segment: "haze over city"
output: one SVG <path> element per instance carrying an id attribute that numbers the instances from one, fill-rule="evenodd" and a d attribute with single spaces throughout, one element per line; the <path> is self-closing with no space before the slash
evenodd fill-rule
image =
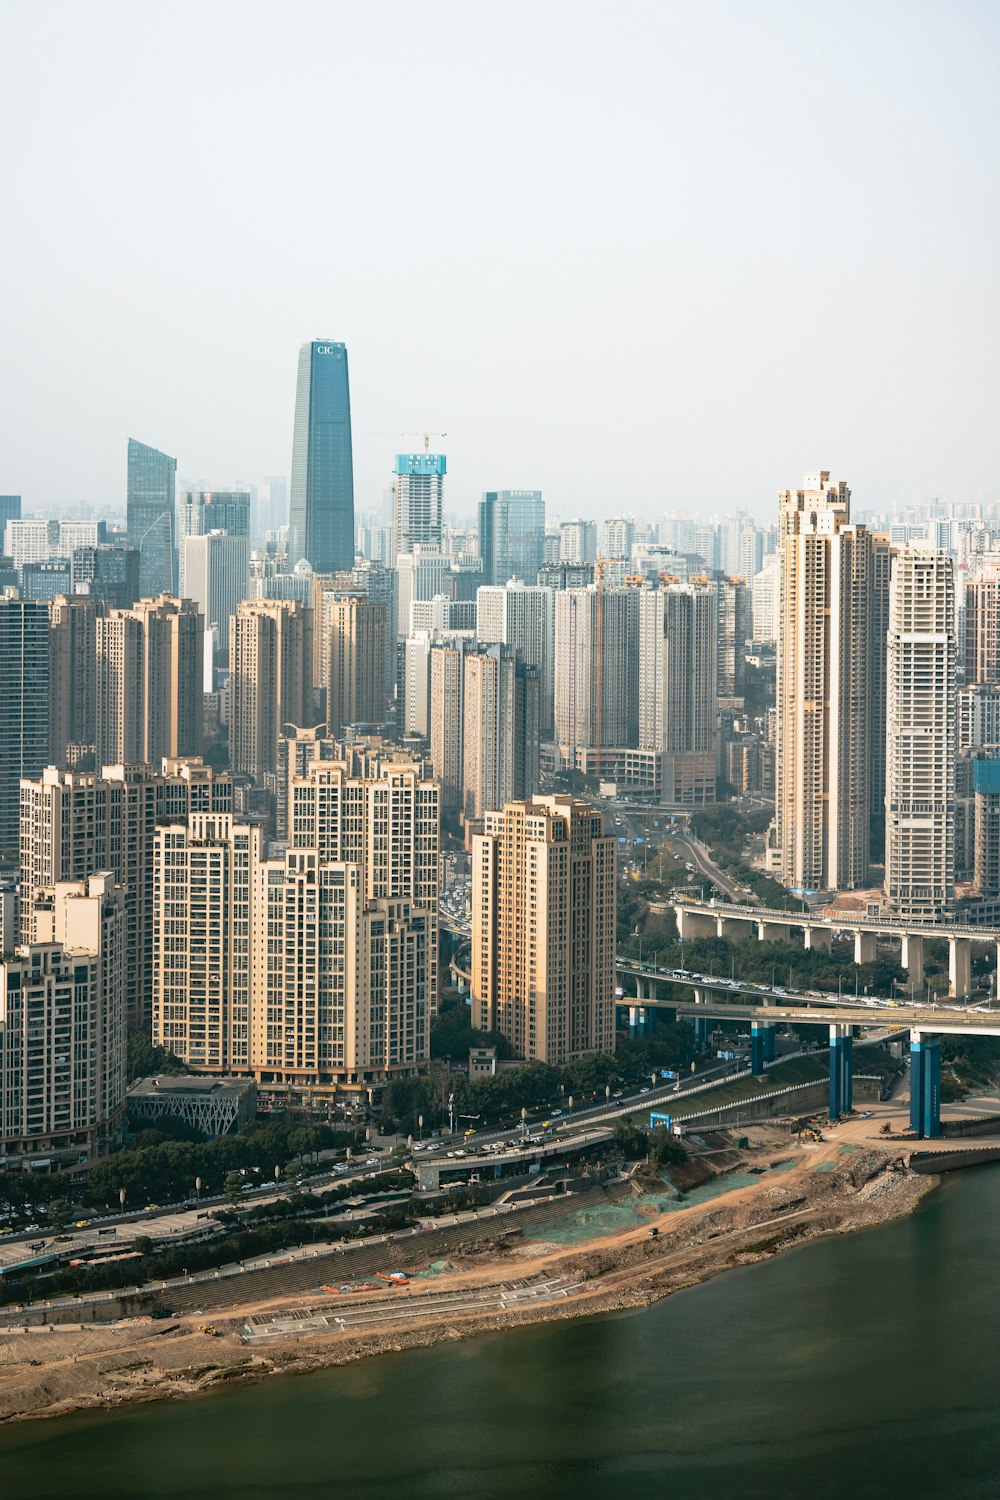
<path id="1" fill-rule="evenodd" d="M 990 5 L 631 4 L 614 14 L 595 4 L 283 5 L 176 3 L 159 12 L 126 4 L 6 4 L 0 14 L 0 46 L 9 62 L 0 113 L 7 153 L 0 266 L 6 288 L 0 406 L 5 483 L 31 507 L 122 504 L 128 434 L 178 456 L 179 474 L 213 486 L 289 472 L 296 349 L 305 338 L 343 339 L 351 348 L 357 508 L 380 504 L 400 432 L 426 427 L 448 432 L 449 511 L 469 514 L 486 486 L 540 487 L 550 515 L 658 514 L 672 506 L 773 515 L 774 491 L 817 463 L 850 475 L 858 505 L 884 508 L 913 499 L 993 499 L 998 127 L 994 67 L 998 12 Z"/>
<path id="2" fill-rule="evenodd" d="M 320 1495 L 628 1500 L 978 1500 L 1000 1493 L 1000 1344 L 984 1311 L 1000 1297 L 1000 496 L 995 469 L 1000 10 L 984 0 L 655 0 L 478 2 L 0 0 L 4 318 L 0 326 L 0 1469 L 3 1500 L 311 1500 Z"/>

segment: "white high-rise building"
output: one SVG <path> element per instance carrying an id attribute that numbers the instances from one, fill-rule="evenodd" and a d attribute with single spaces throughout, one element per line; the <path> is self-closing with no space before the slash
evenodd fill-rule
<path id="1" fill-rule="evenodd" d="M 79 548 L 97 546 L 105 541 L 106 528 L 104 522 L 29 518 L 24 519 L 14 518 L 5 523 L 3 549 L 11 558 L 15 567 L 20 568 L 26 564 L 54 558 L 69 558 Z"/>
<path id="2" fill-rule="evenodd" d="M 443 485 L 446 468 L 446 458 L 444 454 L 413 453 L 396 455 L 393 491 L 393 549 L 395 556 L 410 553 L 417 544 L 442 549 Z"/>
<path id="3" fill-rule="evenodd" d="M 539 759 L 538 699 L 539 681 L 537 668 L 523 664 L 514 648 L 495 644 L 476 652 L 467 653 L 464 661 L 462 787 L 463 810 L 467 819 L 479 819 L 487 809 L 498 809 L 508 801 L 532 795 L 537 790 Z"/>
<path id="4" fill-rule="evenodd" d="M 958 716 L 958 731 L 957 750 L 964 750 L 1000 746 L 1000 684 L 978 683 L 959 689 L 957 694 Z"/>
<path id="5" fill-rule="evenodd" d="M 411 604 L 416 600 L 432 600 L 445 591 L 445 585 L 451 570 L 451 557 L 441 551 L 439 545 L 418 542 L 397 557 L 397 634 L 405 636 L 410 632 Z"/>
<path id="6" fill-rule="evenodd" d="M 913 543 L 902 548 L 895 560 L 890 590 L 887 666 L 886 819 L 885 897 L 893 911 L 906 919 L 940 921 L 952 911 L 955 891 L 955 811 L 956 638 L 954 612 L 954 567 L 950 556 L 930 546 Z"/>
<path id="7" fill-rule="evenodd" d="M 252 896 L 261 855 L 261 829 L 235 822 L 231 814 L 193 813 L 183 822 L 158 824 L 154 837 L 152 1033 L 154 1043 L 169 1048 L 191 1068 L 222 1072 L 247 1072 L 251 1066 L 250 1017 Z"/>
<path id="8" fill-rule="evenodd" d="M 436 999 L 439 789 L 410 762 L 383 763 L 371 777 L 350 775 L 346 762 L 312 761 L 291 786 L 291 845 L 280 859 L 263 860 L 260 830 L 224 814 L 196 814 L 156 829 L 154 898 L 153 1037 L 194 1067 L 211 1072 L 253 1073 L 263 1085 L 278 1088 L 370 1087 L 400 1072 L 412 1072 L 429 1061 L 429 1023 Z"/>
<path id="9" fill-rule="evenodd" d="M 634 539 L 635 529 L 634 517 L 615 517 L 604 520 L 601 526 L 600 553 L 605 559 L 630 559 Z"/>
<path id="10" fill-rule="evenodd" d="M 249 592 L 250 541 L 247 535 L 230 535 L 217 530 L 207 534 L 186 536 L 182 544 L 182 572 L 185 596 L 195 601 L 205 621 L 205 629 L 218 627 L 218 656 L 224 661 L 228 659 L 230 619 Z"/>
<path id="11" fill-rule="evenodd" d="M 597 528 L 594 522 L 578 519 L 560 522 L 559 561 L 573 563 L 594 563 L 597 553 Z"/>
<path id="12" fill-rule="evenodd" d="M 635 747 L 637 740 L 638 636 L 638 589 L 604 589 L 600 596 L 596 586 L 555 591 L 554 736 L 565 759 L 575 762 L 581 749 Z"/>
<path id="13" fill-rule="evenodd" d="M 192 602 L 163 595 L 156 599 L 143 599 L 130 610 L 113 610 L 97 619 L 97 759 L 99 764 L 158 764 L 163 757 L 200 755 L 203 738 L 204 617 Z"/>
<path id="14" fill-rule="evenodd" d="M 0 963 L 0 1170 L 50 1169 L 54 1165 L 75 1170 L 104 1155 L 120 1140 L 125 1108 L 127 1035 L 124 972 L 125 942 L 124 893 L 108 872 L 92 872 L 84 882 L 59 884 L 45 893 L 44 910 L 39 910 L 40 941 L 21 946 Z"/>
<path id="15" fill-rule="evenodd" d="M 516 578 L 504 585 L 480 587 L 477 593 L 476 634 L 481 645 L 500 644 L 511 646 L 519 652 L 523 662 L 538 669 L 540 700 L 539 718 L 541 737 L 550 738 L 553 730 L 555 592 L 547 587 L 529 585 Z"/>
<path id="16" fill-rule="evenodd" d="M 229 774 L 217 773 L 197 759 L 164 761 L 156 771 L 145 765 L 105 766 L 101 774 L 46 768 L 37 780 L 25 779 L 20 784 L 20 883 L 22 940 L 31 943 L 44 939 L 48 892 L 65 882 L 84 882 L 94 871 L 109 870 L 125 892 L 125 997 L 130 1023 L 148 1029 L 151 1010 L 153 841 L 156 824 L 163 819 L 185 819 L 191 811 L 231 810 L 233 789 Z"/>
<path id="17" fill-rule="evenodd" d="M 435 712 L 432 705 L 432 662 L 436 649 L 460 645 L 474 650 L 476 640 L 475 631 L 427 628 L 415 630 L 407 639 L 404 648 L 404 701 L 406 733 L 432 740 L 435 727 Z M 468 601 L 474 614 L 475 606 L 472 601 Z"/>
<path id="18" fill-rule="evenodd" d="M 430 650 L 429 707 L 429 733 L 431 757 L 434 773 L 441 786 L 442 806 L 453 811 L 461 806 L 463 779 L 465 657 L 475 646 L 474 639 L 456 635 L 449 641 L 432 646 Z"/>
<path id="19" fill-rule="evenodd" d="M 851 889 L 866 886 L 868 875 L 870 773 L 869 704 L 872 542 L 866 528 L 849 524 L 850 491 L 845 483 L 832 484 L 827 471 L 807 472 L 802 490 L 778 492 L 781 541 L 781 602 L 776 699 L 778 726 L 776 777 L 776 839 L 781 879 L 795 890 Z"/>
<path id="20" fill-rule="evenodd" d="M 643 589 L 639 595 L 639 749 L 654 751 L 660 757 L 662 798 L 666 804 L 699 805 L 715 801 L 718 746 L 716 701 L 718 650 L 717 594 L 713 585 L 699 587 L 681 584 L 658 589 Z"/>
<path id="21" fill-rule="evenodd" d="M 751 628 L 753 641 L 765 644 L 777 642 L 779 632 L 781 575 L 780 560 L 777 554 L 771 554 L 766 558 L 762 567 L 753 577 L 751 587 Z"/>
<path id="22" fill-rule="evenodd" d="M 294 600 L 243 600 L 232 619 L 230 632 L 229 737 L 231 763 L 235 771 L 251 776 L 258 783 L 278 771 L 278 747 L 286 724 L 306 727 L 312 719 L 313 610 Z"/>

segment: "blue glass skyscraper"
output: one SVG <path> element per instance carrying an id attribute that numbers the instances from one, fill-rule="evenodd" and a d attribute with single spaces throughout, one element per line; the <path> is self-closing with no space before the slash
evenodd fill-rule
<path id="1" fill-rule="evenodd" d="M 48 762 L 49 743 L 50 628 L 48 601 L 0 597 L 0 723 L 0 850 L 9 855 L 18 851 L 20 779 L 38 777 Z"/>
<path id="2" fill-rule="evenodd" d="M 139 577 L 140 597 L 155 598 L 164 593 L 175 594 L 177 583 L 177 563 L 175 543 L 175 505 L 176 459 L 131 438 L 128 442 L 127 507 L 127 538 L 129 547 L 135 548 L 140 554 Z"/>
<path id="3" fill-rule="evenodd" d="M 316 572 L 326 573 L 351 569 L 355 560 L 353 470 L 347 349 L 344 343 L 318 339 L 300 348 L 295 413 L 290 495 L 288 554 L 291 567 L 305 558 Z"/>
<path id="4" fill-rule="evenodd" d="M 544 559 L 545 512 L 541 491 L 501 490 L 494 492 L 484 492 L 479 508 L 479 536 L 484 584 L 504 585 L 515 576 L 528 584 L 533 584 Z"/>

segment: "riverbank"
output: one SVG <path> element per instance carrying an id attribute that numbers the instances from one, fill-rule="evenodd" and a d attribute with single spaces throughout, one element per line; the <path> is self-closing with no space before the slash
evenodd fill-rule
<path id="1" fill-rule="evenodd" d="M 629 1201 L 631 1227 L 588 1235 L 588 1213 L 568 1202 L 540 1223 L 506 1228 L 497 1220 L 476 1235 L 458 1229 L 442 1258 L 437 1235 L 433 1263 L 421 1238 L 410 1242 L 392 1265 L 410 1279 L 392 1284 L 368 1281 L 352 1292 L 332 1281 L 296 1293 L 186 1314 L 166 1323 L 135 1317 L 115 1324 L 0 1334 L 0 1423 L 157 1400 L 184 1399 L 233 1382 L 259 1381 L 273 1374 L 307 1371 L 508 1328 L 642 1306 L 741 1266 L 751 1265 L 816 1239 L 876 1225 L 908 1214 L 938 1180 L 910 1172 L 899 1148 L 851 1144 L 841 1131 L 820 1144 L 784 1144 L 754 1158 L 762 1174 L 704 1202 L 674 1206 L 638 1191 Z M 324 1264 L 318 1271 L 331 1279 L 345 1273 Z"/>

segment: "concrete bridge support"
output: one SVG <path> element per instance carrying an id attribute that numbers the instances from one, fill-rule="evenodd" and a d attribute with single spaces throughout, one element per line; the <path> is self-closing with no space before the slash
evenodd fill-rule
<path id="1" fill-rule="evenodd" d="M 683 941 L 706 936 L 715 936 L 717 927 L 715 913 L 693 912 L 679 904 L 675 908 L 675 917 L 679 939 Z"/>
<path id="2" fill-rule="evenodd" d="M 914 934 L 905 934 L 902 939 L 901 950 L 901 965 L 907 971 L 909 992 L 914 996 L 924 987 L 924 940 L 922 935 Z"/>
<path id="3" fill-rule="evenodd" d="M 765 1063 L 775 1058 L 775 1028 L 774 1023 L 753 1020 L 751 1024 L 751 1074 L 755 1076 L 763 1075 L 765 1069 Z"/>
<path id="4" fill-rule="evenodd" d="M 831 1024 L 829 1029 L 830 1045 L 830 1100 L 829 1111 L 831 1120 L 835 1120 L 852 1109 L 852 1029 L 849 1025 Z"/>
<path id="5" fill-rule="evenodd" d="M 856 965 L 866 964 L 874 962 L 877 957 L 877 936 L 873 932 L 861 930 L 854 930 L 854 961 Z"/>
<path id="6" fill-rule="evenodd" d="M 757 929 L 758 941 L 789 941 L 791 929 L 786 924 L 762 921 L 757 921 Z M 1000 944 L 997 949 L 1000 950 Z"/>
<path id="7" fill-rule="evenodd" d="M 716 936 L 734 942 L 740 942 L 752 936 L 756 923 L 751 919 L 726 915 L 720 915 L 716 921 Z"/>
<path id="8" fill-rule="evenodd" d="M 649 1014 L 643 1006 L 631 1005 L 628 1009 L 628 1029 L 630 1039 L 641 1039 L 647 1034 L 647 1018 Z"/>
<path id="9" fill-rule="evenodd" d="M 701 1017 L 696 1016 L 693 1020 L 696 1046 L 703 1048 L 708 1046 L 712 1028 L 712 1020 L 709 1016 Z M 697 988 L 692 991 L 695 1005 L 702 1005 L 706 1003 L 706 991 Z"/>
<path id="10" fill-rule="evenodd" d="M 933 1138 L 940 1135 L 940 1084 L 941 1040 L 939 1035 L 929 1035 L 913 1028 L 910 1035 L 910 1128 L 923 1138 Z"/>
<path id="11" fill-rule="evenodd" d="M 829 928 L 807 926 L 804 929 L 804 948 L 809 949 L 816 949 L 829 950 L 832 942 L 832 934 Z"/>
<path id="12" fill-rule="evenodd" d="M 949 995 L 954 997 L 967 995 L 971 987 L 971 939 L 951 937 L 949 941 Z"/>

